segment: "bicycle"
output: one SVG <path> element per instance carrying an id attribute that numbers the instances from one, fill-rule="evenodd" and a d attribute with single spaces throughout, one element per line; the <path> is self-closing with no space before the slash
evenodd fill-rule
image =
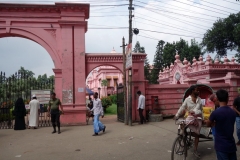
<path id="1" fill-rule="evenodd" d="M 171 156 L 171 160 L 176 160 L 180 159 L 182 160 L 186 160 L 186 159 L 188 155 L 188 149 L 192 148 L 194 144 L 193 138 L 194 136 L 190 129 L 187 126 L 184 119 L 179 119 L 175 121 L 175 124 L 178 125 L 178 135 L 174 141 L 172 148 Z M 211 141 L 214 139 L 208 135 L 212 134 L 211 133 L 211 128 L 207 127 L 207 129 L 205 135 L 200 133 L 199 138 L 203 138 L 205 140 L 199 140 L 199 142 L 210 141 Z M 202 128 L 206 127 L 203 124 Z"/>
<path id="2" fill-rule="evenodd" d="M 192 138 L 191 131 L 187 131 L 190 130 L 187 126 L 186 128 L 185 120 L 183 119 L 179 119 L 175 121 L 175 124 L 178 125 L 178 135 L 174 141 L 172 148 L 171 156 L 171 160 L 175 160 L 180 159 L 176 157 L 180 157 L 181 160 L 186 160 L 187 154 L 187 150 L 192 147 L 193 142 Z"/>

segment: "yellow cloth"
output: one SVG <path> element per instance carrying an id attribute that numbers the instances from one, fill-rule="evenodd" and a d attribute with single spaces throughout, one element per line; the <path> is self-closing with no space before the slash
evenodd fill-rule
<path id="1" fill-rule="evenodd" d="M 210 115 L 214 110 L 214 108 L 212 107 L 203 107 L 203 116 L 204 120 L 208 120 L 210 116 Z M 186 112 L 184 117 L 185 119 L 188 115 L 188 112 Z"/>

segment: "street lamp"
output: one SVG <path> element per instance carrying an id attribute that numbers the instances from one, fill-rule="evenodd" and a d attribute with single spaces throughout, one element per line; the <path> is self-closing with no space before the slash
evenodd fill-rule
<path id="1" fill-rule="evenodd" d="M 100 99 L 100 92 L 101 88 L 100 87 L 98 89 L 99 97 Z"/>

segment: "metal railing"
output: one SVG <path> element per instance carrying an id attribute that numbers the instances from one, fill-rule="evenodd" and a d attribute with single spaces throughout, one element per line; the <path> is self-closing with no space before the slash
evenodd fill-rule
<path id="1" fill-rule="evenodd" d="M 0 129 L 7 129 L 14 128 L 14 121 L 15 117 L 13 116 L 12 112 L 14 109 L 15 102 L 19 97 L 23 98 L 26 105 L 30 103 L 31 97 L 31 90 L 49 90 L 54 91 L 54 80 L 53 78 L 43 79 L 38 79 L 34 78 L 32 73 L 19 71 L 12 75 L 7 77 L 5 73 L 3 72 L 0 73 Z M 42 109 L 39 115 L 39 127 L 51 126 L 51 124 L 50 117 L 47 117 L 46 108 L 47 107 L 45 104 L 44 108 L 46 109 Z M 29 114 L 28 116 L 28 113 L 25 117 L 25 122 L 27 126 L 28 124 Z"/>

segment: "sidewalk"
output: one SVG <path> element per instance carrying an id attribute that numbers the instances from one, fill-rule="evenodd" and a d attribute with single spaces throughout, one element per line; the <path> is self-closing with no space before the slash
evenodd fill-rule
<path id="1" fill-rule="evenodd" d="M 28 129 L 21 131 L 15 131 L 11 129 L 0 130 L 0 160 L 13 160 L 17 159 L 28 160 L 48 160 L 52 159 L 65 160 L 141 160 L 170 160 L 172 144 L 176 136 L 177 127 L 172 119 L 166 119 L 161 122 L 153 122 L 142 125 L 135 124 L 132 126 L 127 126 L 120 122 L 117 123 L 116 116 L 107 116 L 101 120 L 106 126 L 106 132 L 95 137 L 92 136 L 93 132 L 93 127 L 90 119 L 90 125 L 82 126 L 77 126 L 61 127 L 62 134 L 51 134 L 53 128 L 49 127 L 35 129 Z M 201 142 L 199 145 L 199 152 L 202 154 L 201 159 L 208 160 L 215 160 L 215 153 L 213 147 L 213 142 Z M 192 149 L 191 148 L 187 160 L 193 160 L 197 159 L 190 153 Z M 240 160 L 240 155 L 238 151 L 238 157 Z"/>

